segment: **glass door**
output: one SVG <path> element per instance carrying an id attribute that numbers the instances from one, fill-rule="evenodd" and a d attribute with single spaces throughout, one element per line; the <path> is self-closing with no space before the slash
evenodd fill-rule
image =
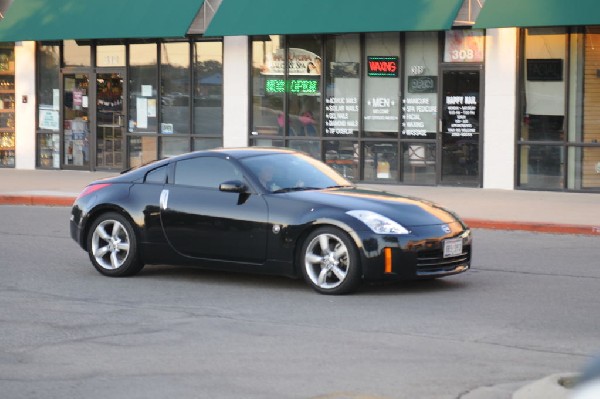
<path id="1" fill-rule="evenodd" d="M 109 72 L 97 73 L 96 78 L 96 167 L 100 169 L 123 169 L 124 147 L 125 105 L 124 100 L 125 86 L 124 73 L 120 71 Z"/>
<path id="2" fill-rule="evenodd" d="M 64 151 L 63 166 L 69 169 L 89 169 L 90 165 L 90 133 L 89 124 L 90 120 L 89 116 L 89 75 L 84 73 L 63 74 L 63 115 L 64 119 L 63 128 L 63 147 Z"/>
<path id="3" fill-rule="evenodd" d="M 442 72 L 442 121 L 441 144 L 441 183 L 472 186 L 480 186 L 480 109 L 481 71 L 477 69 L 447 69 Z"/>

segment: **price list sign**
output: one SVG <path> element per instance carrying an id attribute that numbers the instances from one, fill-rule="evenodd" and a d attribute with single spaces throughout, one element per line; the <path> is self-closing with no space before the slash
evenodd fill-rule
<path id="1" fill-rule="evenodd" d="M 358 120 L 359 112 L 358 97 L 326 97 L 325 120 L 325 134 L 331 136 L 347 136 L 354 135 L 358 130 L 359 121 Z"/>

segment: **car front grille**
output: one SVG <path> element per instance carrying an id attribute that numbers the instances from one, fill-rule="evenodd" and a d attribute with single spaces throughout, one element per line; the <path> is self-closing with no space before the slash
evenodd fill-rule
<path id="1" fill-rule="evenodd" d="M 466 246 L 460 255 L 453 257 L 443 258 L 443 249 L 429 250 L 422 250 L 417 253 L 417 262 L 416 271 L 417 275 L 422 275 L 441 274 L 453 272 L 459 268 L 469 266 L 471 246 Z"/>

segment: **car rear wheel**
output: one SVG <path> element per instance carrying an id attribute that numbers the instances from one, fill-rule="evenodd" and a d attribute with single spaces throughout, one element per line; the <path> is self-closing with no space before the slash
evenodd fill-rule
<path id="1" fill-rule="evenodd" d="M 343 294 L 352 292 L 358 287 L 361 281 L 361 269 L 357 250 L 352 240 L 345 232 L 333 227 L 324 227 L 314 230 L 305 240 L 300 255 L 300 264 L 305 280 L 318 292 L 325 294 Z"/>
<path id="2" fill-rule="evenodd" d="M 137 242 L 136 237 L 130 222 L 123 216 L 117 213 L 111 212 L 99 216 L 94 222 L 89 231 L 87 245 L 89 257 L 95 268 L 103 275 L 115 277 L 129 276 L 138 273 L 143 267 L 137 254 Z"/>

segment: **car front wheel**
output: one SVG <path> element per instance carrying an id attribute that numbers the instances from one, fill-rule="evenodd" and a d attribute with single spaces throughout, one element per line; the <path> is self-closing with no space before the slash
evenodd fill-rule
<path id="1" fill-rule="evenodd" d="M 361 281 L 361 269 L 356 247 L 351 239 L 345 232 L 333 227 L 324 227 L 314 230 L 305 240 L 300 253 L 300 264 L 305 280 L 318 292 L 325 294 L 345 294 L 354 291 L 359 285 Z"/>
<path id="2" fill-rule="evenodd" d="M 94 222 L 89 231 L 87 245 L 89 257 L 95 268 L 103 275 L 114 277 L 118 277 L 129 276 L 137 273 L 143 268 L 143 264 L 139 260 L 137 253 L 137 242 L 136 237 L 130 222 L 124 217 L 118 213 L 110 212 L 99 216 Z"/>

